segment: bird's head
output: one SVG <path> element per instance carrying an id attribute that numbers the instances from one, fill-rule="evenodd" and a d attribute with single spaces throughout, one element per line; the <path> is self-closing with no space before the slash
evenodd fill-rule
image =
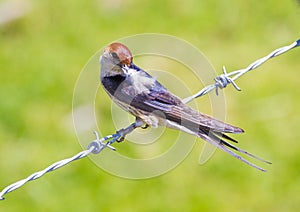
<path id="1" fill-rule="evenodd" d="M 124 75 L 125 77 L 126 73 L 124 72 L 132 63 L 132 58 L 133 60 L 132 54 L 128 48 L 124 45 L 120 43 L 112 43 L 104 49 L 104 51 L 100 59 L 101 67 L 101 78 L 106 77 L 118 75 Z"/>

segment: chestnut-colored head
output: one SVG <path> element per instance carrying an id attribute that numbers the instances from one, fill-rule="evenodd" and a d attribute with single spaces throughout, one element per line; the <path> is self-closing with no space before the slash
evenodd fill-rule
<path id="1" fill-rule="evenodd" d="M 130 66 L 132 62 L 133 56 L 132 58 L 132 54 L 128 48 L 124 45 L 120 43 L 112 43 L 104 49 L 104 51 L 100 59 L 101 67 L 101 78 L 109 76 L 122 75 L 122 76 L 127 75 L 123 72 L 125 68 Z"/>
<path id="2" fill-rule="evenodd" d="M 107 51 L 108 51 L 114 60 L 115 61 L 117 61 L 119 65 L 125 65 L 129 66 L 132 62 L 132 54 L 128 48 L 124 45 L 120 43 L 112 43 L 104 50 Z"/>

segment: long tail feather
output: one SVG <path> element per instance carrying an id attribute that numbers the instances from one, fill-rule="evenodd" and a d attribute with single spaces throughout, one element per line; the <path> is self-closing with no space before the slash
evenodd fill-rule
<path id="1" fill-rule="evenodd" d="M 266 163 L 271 164 L 272 164 L 272 163 L 263 159 L 248 152 L 233 145 L 227 142 L 220 138 L 219 138 L 211 133 L 209 135 L 215 139 L 217 139 L 223 144 L 237 151 L 247 155 L 251 157 Z M 226 138 L 227 139 L 231 137 L 228 136 L 224 137 L 224 135 L 223 133 L 223 137 Z M 228 139 L 231 140 L 233 139 Z"/>
<path id="2" fill-rule="evenodd" d="M 238 143 L 238 141 L 234 139 L 223 133 L 215 133 L 216 135 L 222 138 L 224 138 L 233 142 Z"/>
<path id="3" fill-rule="evenodd" d="M 266 172 L 266 170 L 250 162 L 239 155 L 230 150 L 231 149 L 226 148 L 226 146 L 235 150 L 236 151 L 240 152 L 254 158 L 270 164 L 270 162 L 264 160 L 256 156 L 230 144 L 226 142 L 212 133 L 206 134 L 208 133 L 201 132 L 203 133 L 199 132 L 198 135 L 200 137 L 211 144 L 226 152 L 245 163 L 261 171 Z M 229 140 L 231 140 L 230 138 Z"/>

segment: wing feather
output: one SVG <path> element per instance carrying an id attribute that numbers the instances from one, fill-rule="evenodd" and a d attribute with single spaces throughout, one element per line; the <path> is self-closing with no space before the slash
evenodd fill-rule
<path id="1" fill-rule="evenodd" d="M 130 104 L 135 107 L 149 112 L 153 112 L 157 110 L 161 113 L 162 112 L 166 119 L 170 120 L 183 125 L 191 130 L 196 131 L 200 128 L 207 130 L 211 130 L 215 132 L 223 133 L 240 133 L 244 132 L 241 128 L 230 125 L 223 122 L 215 119 L 207 115 L 203 114 L 198 111 L 191 108 L 182 102 L 180 98 L 171 93 L 160 84 L 155 86 L 156 90 L 150 90 L 150 93 L 146 94 L 140 94 L 136 96 Z"/>

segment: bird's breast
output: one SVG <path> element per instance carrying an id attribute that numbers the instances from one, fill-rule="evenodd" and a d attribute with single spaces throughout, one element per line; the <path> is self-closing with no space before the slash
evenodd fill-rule
<path id="1" fill-rule="evenodd" d="M 114 96 L 115 92 L 119 89 L 120 89 L 120 85 L 124 82 L 126 78 L 125 76 L 118 75 L 114 76 L 106 77 L 102 78 L 101 82 L 106 91 L 112 96 Z"/>

